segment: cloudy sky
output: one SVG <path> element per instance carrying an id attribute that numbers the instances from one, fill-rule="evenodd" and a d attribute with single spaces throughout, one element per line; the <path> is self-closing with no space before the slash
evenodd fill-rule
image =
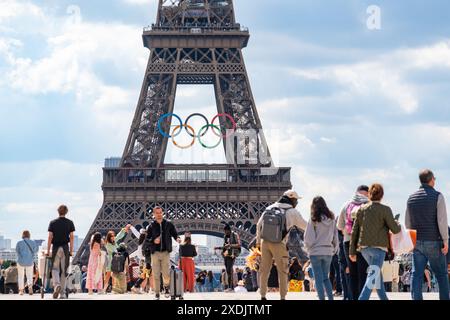
<path id="1" fill-rule="evenodd" d="M 419 186 L 417 174 L 421 168 L 430 167 L 435 171 L 439 189 L 450 199 L 450 25 L 447 14 L 450 10 L 449 1 L 388 0 L 235 0 L 237 20 L 251 31 L 251 40 L 244 54 L 257 106 L 276 165 L 292 167 L 292 180 L 295 187 L 305 198 L 300 208 L 306 218 L 311 197 L 322 194 L 336 212 L 360 183 L 382 182 L 386 190 L 385 202 L 397 213 L 404 213 L 406 198 Z M 104 158 L 122 154 L 139 94 L 148 55 L 141 38 L 142 28 L 154 22 L 156 15 L 156 0 L 34 0 L 0 0 L 0 233 L 16 241 L 24 228 L 29 228 L 35 238 L 45 238 L 48 221 L 55 216 L 55 207 L 67 202 L 81 238 L 87 232 L 102 203 L 101 170 Z M 182 117 L 200 109 L 208 115 L 216 114 L 212 87 L 179 87 L 175 108 Z M 207 159 L 219 162 L 223 157 L 220 149 L 206 153 L 198 149 L 183 154 L 171 147 L 168 151 L 167 162 L 202 162 Z M 381 10 L 380 29 L 367 28 L 368 8 L 376 4 Z"/>

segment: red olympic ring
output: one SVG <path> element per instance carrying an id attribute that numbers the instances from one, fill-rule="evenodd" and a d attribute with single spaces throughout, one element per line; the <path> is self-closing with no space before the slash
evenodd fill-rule
<path id="1" fill-rule="evenodd" d="M 225 139 L 229 138 L 232 134 L 236 131 L 237 127 L 236 121 L 234 120 L 232 116 L 226 113 L 222 113 L 217 115 L 212 119 L 211 124 L 215 124 L 213 123 L 220 117 L 225 117 L 229 119 L 232 122 L 233 126 L 233 131 L 231 134 L 219 135 L 215 133 L 215 129 L 213 126 L 213 130 L 212 130 L 215 135 L 221 137 Z"/>

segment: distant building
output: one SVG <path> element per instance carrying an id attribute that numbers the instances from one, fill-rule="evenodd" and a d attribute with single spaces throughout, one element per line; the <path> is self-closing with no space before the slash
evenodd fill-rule
<path id="1" fill-rule="evenodd" d="M 207 246 L 211 254 L 214 254 L 215 252 L 214 248 L 223 246 L 223 244 L 224 240 L 222 238 L 211 236 L 207 236 Z"/>
<path id="2" fill-rule="evenodd" d="M 77 251 L 79 247 L 79 237 L 76 235 L 74 235 L 74 251 Z"/>
<path id="3" fill-rule="evenodd" d="M 75 255 L 77 251 L 78 251 L 82 244 L 84 240 L 84 238 L 80 238 L 76 235 L 74 235 L 74 253 Z"/>
<path id="4" fill-rule="evenodd" d="M 197 254 L 200 256 L 209 255 L 209 248 L 206 246 L 197 246 Z"/>
<path id="5" fill-rule="evenodd" d="M 6 239 L 4 236 L 0 235 L 0 250 L 11 250 L 11 239 Z"/>
<path id="6" fill-rule="evenodd" d="M 207 236 L 207 246 L 197 245 L 197 255 L 194 259 L 196 267 L 207 270 L 220 271 L 224 266 L 224 259 L 221 254 L 221 250 L 214 250 L 214 247 L 219 247 L 223 246 L 223 239 L 216 237 L 211 237 Z M 242 247 L 241 255 L 237 258 L 235 262 L 235 266 L 241 268 L 245 267 L 246 263 L 246 258 L 250 252 Z M 179 261 L 177 245 L 174 245 L 174 250 L 172 251 L 171 258 L 175 263 Z"/>
<path id="7" fill-rule="evenodd" d="M 1 260 L 8 261 L 6 260 L 13 261 L 17 261 L 17 255 L 15 250 L 0 250 L 0 260 Z"/>

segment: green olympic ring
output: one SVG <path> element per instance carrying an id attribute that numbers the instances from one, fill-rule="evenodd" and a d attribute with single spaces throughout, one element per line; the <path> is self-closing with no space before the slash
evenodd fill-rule
<path id="1" fill-rule="evenodd" d="M 206 129 L 206 132 L 210 127 L 220 131 L 220 128 L 217 126 L 213 124 L 207 124 L 200 129 L 198 137 L 199 142 L 202 146 L 203 147 L 207 149 L 214 149 L 218 147 L 221 143 L 223 139 L 220 135 L 219 139 L 220 138 L 218 143 L 216 145 L 212 146 L 208 146 L 202 142 L 204 141 L 201 140 L 202 135 L 202 131 Z"/>

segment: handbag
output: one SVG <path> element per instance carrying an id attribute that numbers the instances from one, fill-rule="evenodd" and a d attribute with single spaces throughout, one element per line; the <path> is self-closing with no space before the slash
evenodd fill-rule
<path id="1" fill-rule="evenodd" d="M 384 261 L 381 272 L 382 272 L 384 282 L 398 282 L 399 280 L 399 264 L 398 262 L 389 260 L 390 261 Z"/>
<path id="2" fill-rule="evenodd" d="M 414 249 L 414 245 L 410 235 L 410 232 L 407 230 L 402 226 L 401 227 L 401 231 L 397 234 L 392 234 L 391 236 L 392 248 L 395 254 L 404 254 L 409 253 Z"/>

